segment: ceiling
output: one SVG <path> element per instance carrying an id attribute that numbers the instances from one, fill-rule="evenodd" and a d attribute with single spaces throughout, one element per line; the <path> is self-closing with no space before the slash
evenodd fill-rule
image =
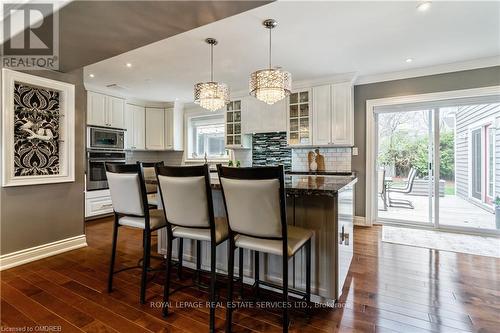
<path id="1" fill-rule="evenodd" d="M 86 0 L 64 0 L 55 3 L 55 7 L 58 11 L 59 33 L 59 71 L 68 72 L 140 47 L 245 11 L 270 2 L 269 0 L 244 1 L 219 1 L 215 0 L 207 1 L 125 1 L 115 0 L 111 1 L 97 0 L 92 1 Z M 33 0 L 24 0 L 25 3 L 37 2 Z"/>
<path id="2" fill-rule="evenodd" d="M 416 9 L 418 2 L 291 2 L 279 1 L 262 6 L 186 32 L 85 67 L 86 86 L 104 90 L 106 85 L 115 84 L 120 87 L 109 91 L 123 95 L 153 101 L 192 100 L 193 83 L 209 80 L 209 47 L 203 42 L 206 37 L 218 38 L 219 42 L 214 51 L 215 79 L 229 84 L 232 91 L 248 90 L 248 76 L 253 71 L 267 66 L 268 44 L 268 34 L 261 24 L 264 18 L 276 18 L 280 24 L 273 31 L 273 66 L 280 66 L 292 73 L 295 82 L 355 72 L 362 76 L 406 70 L 496 56 L 500 56 L 500 2 L 433 2 L 429 11 L 421 12 Z M 406 62 L 407 57 L 414 60 L 410 63 Z M 133 64 L 129 69 L 126 63 Z M 96 77 L 90 78 L 91 72 Z"/>

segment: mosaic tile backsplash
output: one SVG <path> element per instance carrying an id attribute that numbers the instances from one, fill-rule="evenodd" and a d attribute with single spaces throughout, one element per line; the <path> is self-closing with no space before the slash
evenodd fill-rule
<path id="1" fill-rule="evenodd" d="M 280 132 L 278 133 L 274 132 L 272 133 L 257 133 L 252 135 L 252 154 L 253 166 L 262 166 L 283 164 L 286 172 L 287 171 L 291 170 L 292 164 L 292 154 L 291 149 L 287 147 L 287 139 L 286 132 Z"/>

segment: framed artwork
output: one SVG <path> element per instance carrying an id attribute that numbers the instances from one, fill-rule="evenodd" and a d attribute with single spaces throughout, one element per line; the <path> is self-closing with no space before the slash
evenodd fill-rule
<path id="1" fill-rule="evenodd" d="M 2 187 L 69 182 L 75 181 L 74 162 L 75 158 L 74 145 L 75 130 L 74 115 L 75 110 L 74 85 L 6 69 L 2 69 Z"/>

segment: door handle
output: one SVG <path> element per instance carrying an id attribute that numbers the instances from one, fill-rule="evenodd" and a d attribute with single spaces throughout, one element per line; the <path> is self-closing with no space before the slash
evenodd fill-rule
<path id="1" fill-rule="evenodd" d="M 339 234 L 339 243 L 341 246 L 344 242 L 345 237 L 344 230 L 344 226 L 342 226 L 341 232 Z"/>

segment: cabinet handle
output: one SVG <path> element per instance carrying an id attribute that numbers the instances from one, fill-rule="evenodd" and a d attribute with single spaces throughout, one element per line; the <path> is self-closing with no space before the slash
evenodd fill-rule
<path id="1" fill-rule="evenodd" d="M 112 207 L 112 203 L 108 204 L 105 204 L 100 207 L 104 208 L 107 208 Z"/>
<path id="2" fill-rule="evenodd" d="M 349 240 L 350 236 L 349 238 L 350 234 L 348 233 L 347 232 L 344 236 L 345 240 L 344 241 L 345 245 L 349 246 Z"/>

